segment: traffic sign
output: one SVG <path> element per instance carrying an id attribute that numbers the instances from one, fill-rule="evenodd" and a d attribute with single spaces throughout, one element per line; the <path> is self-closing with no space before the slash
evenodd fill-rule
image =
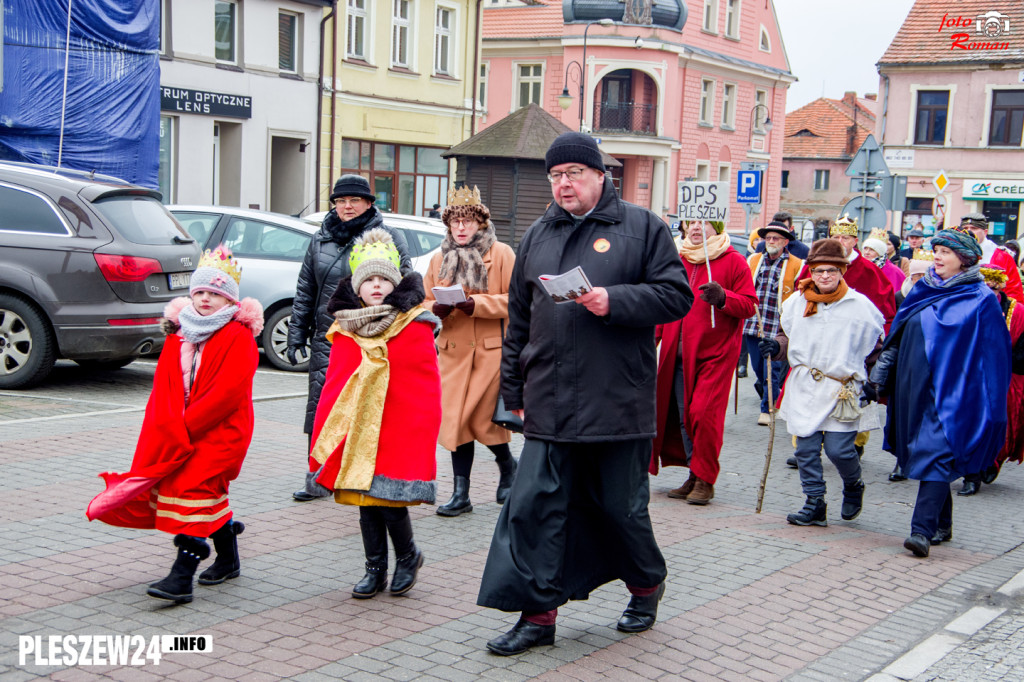
<path id="1" fill-rule="evenodd" d="M 871 175 L 878 177 L 887 177 L 891 175 L 890 171 L 885 163 L 882 151 L 874 137 L 869 134 L 844 173 L 848 176 Z"/>
<path id="2" fill-rule="evenodd" d="M 881 192 L 885 178 L 867 177 L 859 176 L 861 177 L 852 177 L 850 181 L 850 191 L 855 193 L 868 192 Z"/>
<path id="3" fill-rule="evenodd" d="M 840 211 L 840 215 L 847 214 L 858 219 L 860 232 L 866 232 L 876 228 L 885 228 L 887 223 L 887 216 L 885 208 L 879 200 L 870 196 L 858 196 L 847 203 Z"/>
<path id="4" fill-rule="evenodd" d="M 936 176 L 932 180 L 932 182 L 938 192 L 941 194 L 948 185 L 949 183 L 949 179 L 944 170 L 940 170 Z"/>
<path id="5" fill-rule="evenodd" d="M 939 193 L 933 200 L 931 207 L 932 214 L 935 220 L 936 226 L 940 229 L 944 222 L 947 209 L 947 200 L 945 196 Z"/>
<path id="6" fill-rule="evenodd" d="M 737 202 L 741 204 L 752 203 L 761 203 L 761 187 L 762 175 L 760 170 L 740 170 L 737 174 Z"/>

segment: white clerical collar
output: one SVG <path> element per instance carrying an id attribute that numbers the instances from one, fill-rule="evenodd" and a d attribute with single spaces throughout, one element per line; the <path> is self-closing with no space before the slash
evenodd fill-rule
<path id="1" fill-rule="evenodd" d="M 851 264 L 855 261 L 860 254 L 859 253 L 856 249 L 853 249 L 848 257 L 848 262 Z"/>
<path id="2" fill-rule="evenodd" d="M 997 247 L 994 241 L 986 238 L 980 245 L 983 253 L 981 261 L 982 264 L 989 264 L 993 257 Z"/>

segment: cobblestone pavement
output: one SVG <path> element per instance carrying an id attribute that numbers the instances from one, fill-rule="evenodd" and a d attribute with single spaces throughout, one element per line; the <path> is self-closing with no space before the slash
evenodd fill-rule
<path id="1" fill-rule="evenodd" d="M 840 521 L 841 481 L 827 464 L 829 527 L 800 528 L 787 524 L 784 516 L 802 505 L 797 473 L 784 464 L 792 449 L 780 422 L 761 515 L 754 511 L 769 429 L 756 426 L 757 406 L 749 378 L 740 381 L 739 414 L 729 413 L 721 474 L 710 506 L 691 506 L 664 495 L 683 481 L 685 470 L 670 468 L 652 479 L 651 515 L 669 567 L 668 589 L 653 630 L 627 637 L 613 628 L 629 594 L 616 582 L 560 609 L 556 643 L 510 659 L 487 654 L 483 643 L 515 622 L 515 616 L 475 606 L 476 591 L 499 506 L 493 501 L 498 472 L 483 446 L 472 476 L 473 513 L 447 520 L 426 505 L 412 510 L 416 539 L 427 559 L 409 595 L 356 601 L 348 593 L 362 574 L 363 555 L 355 509 L 324 500 L 299 504 L 290 498 L 302 479 L 306 439 L 301 430 L 307 377 L 264 369 L 255 378 L 257 428 L 248 459 L 231 491 L 232 508 L 247 530 L 239 539 L 243 575 L 218 587 L 197 586 L 190 605 L 170 606 L 145 596 L 146 584 L 165 576 L 174 556 L 169 536 L 86 522 L 84 506 L 103 486 L 96 473 L 129 467 L 155 364 L 142 360 L 113 373 L 90 373 L 63 361 L 45 386 L 0 396 L 0 679 L 248 680 L 527 680 L 873 680 L 1024 680 L 1024 623 L 1021 593 L 1024 472 L 1013 465 L 975 497 L 954 499 L 954 539 L 921 561 L 903 549 L 917 484 L 887 482 L 893 458 L 880 450 L 880 434 L 873 434 L 863 459 L 867 489 L 865 511 L 853 523 Z M 63 665 L 61 658 L 18 661 L 21 636 L 92 635 L 140 636 L 210 634 L 213 646 L 208 652 L 166 653 L 158 665 Z M 449 455 L 438 449 L 439 504 L 448 499 L 452 483 Z"/>

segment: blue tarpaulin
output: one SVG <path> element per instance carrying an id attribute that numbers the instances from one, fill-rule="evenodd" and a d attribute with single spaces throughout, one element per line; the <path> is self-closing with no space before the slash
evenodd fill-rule
<path id="1" fill-rule="evenodd" d="M 105 173 L 155 189 L 158 185 L 159 120 L 160 112 L 159 73 L 160 0 L 3 0 L 3 88 L 0 92 L 0 158 L 41 164 L 60 167 Z M 60 140 L 66 57 L 67 85 L 62 148 Z M 67 45 L 70 6 L 70 51 Z"/>

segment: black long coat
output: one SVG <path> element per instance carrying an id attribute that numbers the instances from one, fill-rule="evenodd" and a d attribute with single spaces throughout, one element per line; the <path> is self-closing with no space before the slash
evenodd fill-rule
<path id="1" fill-rule="evenodd" d="M 413 269 L 407 243 L 401 231 L 385 225 L 380 210 L 370 207 L 374 214 L 360 231 L 341 243 L 335 242 L 327 226 L 340 223 L 334 209 L 328 212 L 320 229 L 314 236 L 306 253 L 298 277 L 288 334 L 288 345 L 302 345 L 308 340 L 311 346 L 309 364 L 309 387 L 304 426 L 304 433 L 312 433 L 314 416 L 326 375 L 331 347 L 325 336 L 334 319 L 326 310 L 328 302 L 336 290 L 340 281 L 350 276 L 349 255 L 356 238 L 366 231 L 376 227 L 384 228 L 391 234 L 400 256 L 400 270 L 403 276 Z"/>
<path id="2" fill-rule="evenodd" d="M 656 432 L 655 383 L 657 364 L 654 326 L 683 318 L 694 300 L 685 271 L 667 226 L 653 212 L 621 200 L 607 177 L 601 198 L 593 210 L 577 227 L 569 213 L 555 203 L 528 229 L 519 248 L 509 290 L 509 324 L 502 355 L 502 393 L 507 409 L 526 408 L 525 436 L 559 442 L 590 442 L 653 438 Z M 610 313 L 601 319 L 578 303 L 555 303 L 539 283 L 539 276 L 561 274 L 580 265 L 593 286 L 608 289 Z"/>

